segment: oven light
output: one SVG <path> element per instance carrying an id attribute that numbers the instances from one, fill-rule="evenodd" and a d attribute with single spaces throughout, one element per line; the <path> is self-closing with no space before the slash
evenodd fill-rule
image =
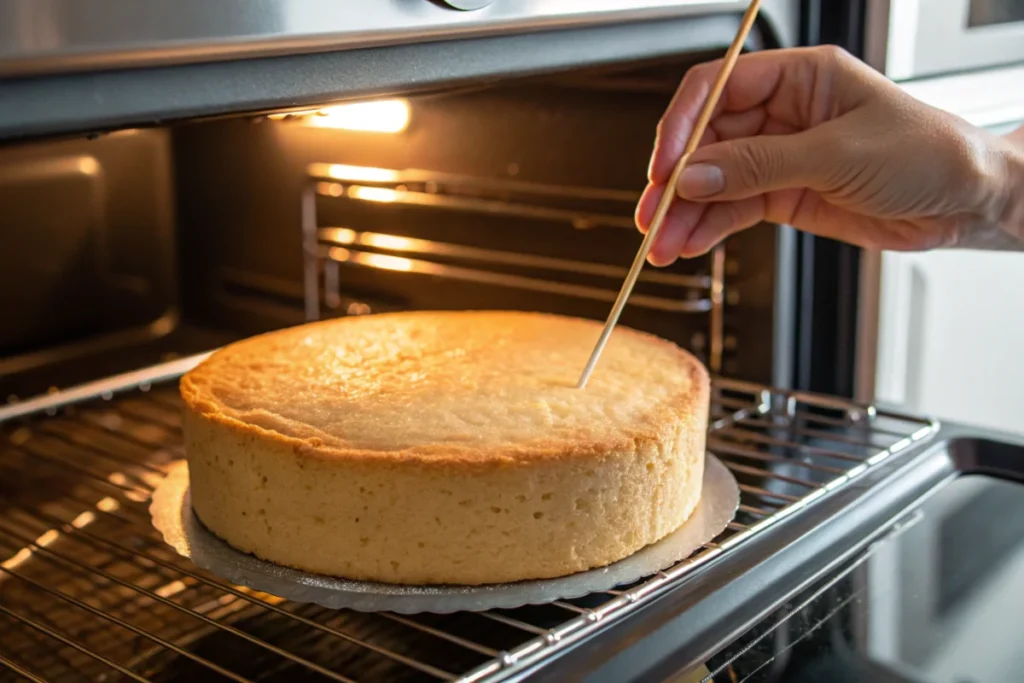
<path id="1" fill-rule="evenodd" d="M 396 182 L 398 178 L 398 172 L 392 169 L 342 164 L 330 164 L 327 169 L 328 177 L 338 180 L 369 182 Z"/>
<path id="2" fill-rule="evenodd" d="M 387 203 L 398 201 L 401 193 L 396 190 L 385 188 L 357 186 L 351 186 L 348 190 L 348 195 L 353 198 L 368 201 Z"/>
<path id="3" fill-rule="evenodd" d="M 351 103 L 327 107 L 320 110 L 314 115 L 304 120 L 306 124 L 314 127 L 358 131 L 386 133 L 398 133 L 407 129 L 410 119 L 410 108 L 407 101 L 398 99 Z"/>

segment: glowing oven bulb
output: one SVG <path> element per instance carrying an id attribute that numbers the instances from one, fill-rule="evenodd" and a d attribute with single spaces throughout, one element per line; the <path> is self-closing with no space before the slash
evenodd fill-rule
<path id="1" fill-rule="evenodd" d="M 407 101 L 398 99 L 350 103 L 323 108 L 306 120 L 307 124 L 315 127 L 356 131 L 387 133 L 399 133 L 407 128 L 410 118 L 410 108 Z"/>

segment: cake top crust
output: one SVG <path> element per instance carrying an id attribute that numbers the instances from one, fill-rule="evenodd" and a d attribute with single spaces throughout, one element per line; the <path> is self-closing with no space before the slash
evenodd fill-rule
<path id="1" fill-rule="evenodd" d="M 216 352 L 182 378 L 180 390 L 189 410 L 241 430 L 292 443 L 297 453 L 328 457 L 484 461 L 516 461 L 590 453 L 597 456 L 635 448 L 643 441 L 658 442 L 690 418 L 697 404 L 708 400 L 708 375 L 700 361 L 668 341 L 621 326 L 615 330 L 585 391 L 574 385 L 599 335 L 599 322 L 538 313 L 474 312 L 412 312 L 344 318 L 294 327 L 239 341 Z"/>

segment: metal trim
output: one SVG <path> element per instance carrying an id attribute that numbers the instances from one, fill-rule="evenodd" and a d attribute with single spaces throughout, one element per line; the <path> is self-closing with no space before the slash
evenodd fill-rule
<path id="1" fill-rule="evenodd" d="M 682 17 L 715 12 L 741 12 L 747 5 L 743 0 L 606 0 L 586 4 L 573 0 L 521 0 L 490 5 L 474 0 L 466 12 L 431 1 L 361 0 L 220 0 L 215 4 L 200 0 L 181 0 L 175 3 L 140 3 L 129 0 L 51 0 L 45 4 L 0 0 L 0 76 L 21 76 L 219 61 L 234 59 L 358 49 L 439 40 L 449 40 Z"/>

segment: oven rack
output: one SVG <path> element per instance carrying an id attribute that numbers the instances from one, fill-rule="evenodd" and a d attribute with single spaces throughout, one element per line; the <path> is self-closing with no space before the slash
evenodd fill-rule
<path id="1" fill-rule="evenodd" d="M 393 272 L 612 305 L 628 272 L 628 264 L 617 265 L 432 239 L 415 238 L 393 231 L 363 230 L 347 225 L 321 226 L 317 211 L 317 197 L 438 209 L 526 220 L 556 221 L 580 230 L 604 227 L 634 230 L 633 212 L 639 193 L 601 188 L 549 185 L 506 178 L 498 179 L 414 169 L 395 169 L 314 162 L 307 167 L 307 183 L 301 206 L 304 256 L 304 303 L 307 322 L 335 315 L 375 313 L 365 301 L 342 295 L 340 268 L 350 268 Z M 642 272 L 629 302 L 634 308 L 666 314 L 709 314 L 707 339 L 692 345 L 703 347 L 709 369 L 720 373 L 724 348 L 724 322 L 726 253 L 724 244 L 712 249 L 707 274 L 682 274 L 648 269 Z"/>
<path id="2" fill-rule="evenodd" d="M 148 519 L 148 498 L 170 464 L 183 457 L 175 378 L 203 358 L 193 357 L 0 409 L 0 681 L 26 678 L 39 681 L 102 680 L 118 675 L 125 680 L 327 680 L 362 683 L 368 681 L 508 681 L 677 586 L 700 567 L 936 431 L 935 422 L 834 399 L 721 379 L 715 380 L 708 448 L 728 466 L 742 485 L 740 513 L 726 531 L 689 559 L 634 586 L 552 604 L 476 614 L 420 615 L 365 614 L 293 603 L 228 584 L 192 565 L 163 543 Z"/>

